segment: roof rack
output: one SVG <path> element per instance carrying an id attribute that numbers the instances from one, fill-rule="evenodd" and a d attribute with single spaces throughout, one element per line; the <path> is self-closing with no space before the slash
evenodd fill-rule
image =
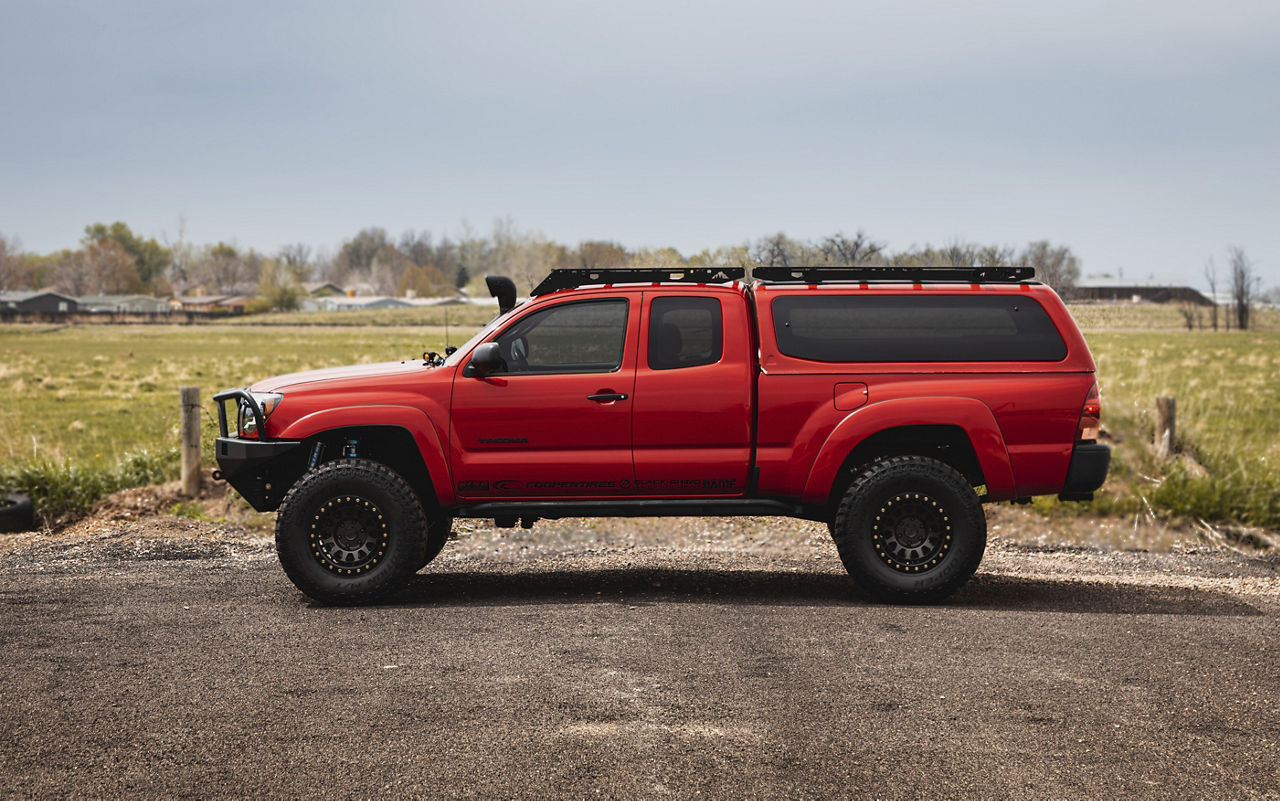
<path id="1" fill-rule="evenodd" d="M 762 281 L 775 282 L 819 283 L 841 281 L 896 281 L 911 282 L 1012 283 L 1033 279 L 1036 271 L 1031 267 L 981 267 L 965 268 L 943 267 L 850 267 L 816 266 L 795 268 L 781 267 L 758 267 L 753 269 L 753 277 Z"/>
<path id="2" fill-rule="evenodd" d="M 601 269 L 571 268 L 555 269 L 530 292 L 531 296 L 539 296 L 559 290 L 591 284 L 641 283 L 654 282 L 722 283 L 745 278 L 745 269 L 738 267 L 714 267 L 710 268 L 669 268 Z"/>

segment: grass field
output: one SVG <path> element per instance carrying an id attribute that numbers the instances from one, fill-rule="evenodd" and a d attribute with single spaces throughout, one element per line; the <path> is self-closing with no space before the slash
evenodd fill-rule
<path id="1" fill-rule="evenodd" d="M 34 493 L 46 511 L 78 511 L 113 489 L 177 476 L 178 386 L 199 385 L 207 415 L 204 430 L 206 463 L 211 463 L 216 412 L 211 401 L 213 392 L 284 372 L 337 365 L 416 358 L 426 349 L 443 350 L 446 338 L 442 308 L 303 315 L 271 315 L 200 325 L 0 326 L 0 430 L 0 488 Z M 1168 307 L 1086 306 L 1073 308 L 1099 364 L 1104 424 L 1115 450 L 1111 477 L 1096 501 L 1088 506 L 1038 499 L 1037 506 L 1050 514 L 1071 514 L 1086 509 L 1115 514 L 1142 514 L 1280 528 L 1280 315 L 1270 312 L 1257 315 L 1258 329 L 1245 332 L 1186 331 L 1179 311 Z M 1185 455 L 1161 462 L 1153 450 L 1154 397 L 1169 394 L 1178 399 L 1179 440 Z M 451 306 L 449 340 L 459 345 L 494 313 L 489 309 Z M 375 317 L 390 325 L 367 325 Z"/>
<path id="2" fill-rule="evenodd" d="M 1266 527 L 1280 527 L 1280 330 L 1224 333 L 1198 332 L 1093 331 L 1085 333 L 1097 362 L 1102 395 L 1104 428 L 1112 435 L 1113 476 L 1095 506 L 1100 509 L 1137 513 L 1147 505 L 1175 516 L 1221 520 Z M 1156 395 L 1173 396 L 1177 402 L 1177 443 L 1182 453 L 1172 460 L 1158 460 L 1154 450 Z"/>
<path id="3" fill-rule="evenodd" d="M 419 358 L 424 350 L 444 350 L 445 329 L 432 325 L 385 327 L 258 326 L 215 324 L 188 326 L 106 325 L 63 327 L 39 326 L 0 326 L 0 384 L 8 389 L 0 395 L 0 489 L 31 493 L 46 514 L 81 511 L 98 497 L 115 489 L 176 477 L 179 416 L 178 387 L 199 385 L 206 416 L 203 428 L 205 463 L 211 465 L 217 413 L 211 399 L 215 392 L 276 374 L 337 365 Z M 461 345 L 479 326 L 450 326 L 450 341 Z"/>

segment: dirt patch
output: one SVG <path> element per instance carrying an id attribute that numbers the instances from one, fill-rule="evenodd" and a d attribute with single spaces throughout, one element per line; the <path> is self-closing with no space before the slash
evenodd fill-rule
<path id="1" fill-rule="evenodd" d="M 206 474 L 199 497 L 191 499 L 183 497 L 180 482 L 122 490 L 96 503 L 88 515 L 73 521 L 63 521 L 42 531 L 0 535 L 0 555 L 9 565 L 30 562 L 74 562 L 107 559 L 197 559 L 215 556 L 242 557 L 269 553 L 271 549 L 267 519 L 272 516 L 257 514 L 223 484 Z"/>

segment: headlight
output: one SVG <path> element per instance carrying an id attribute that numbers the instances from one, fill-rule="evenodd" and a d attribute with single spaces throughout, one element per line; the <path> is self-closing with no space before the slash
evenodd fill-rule
<path id="1" fill-rule="evenodd" d="M 238 406 L 238 427 L 240 436 L 257 436 L 258 432 L 256 419 L 248 403 L 242 399 Z M 275 393 L 251 393 L 261 409 L 263 421 L 267 419 L 279 404 L 283 396 Z"/>

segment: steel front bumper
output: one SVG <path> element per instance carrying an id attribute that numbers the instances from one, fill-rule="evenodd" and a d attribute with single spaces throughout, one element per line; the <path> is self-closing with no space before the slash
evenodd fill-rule
<path id="1" fill-rule="evenodd" d="M 215 442 L 216 458 L 222 477 L 234 488 L 258 511 L 274 511 L 294 477 L 300 472 L 301 460 L 305 456 L 298 441 L 262 441 L 219 436 Z"/>

